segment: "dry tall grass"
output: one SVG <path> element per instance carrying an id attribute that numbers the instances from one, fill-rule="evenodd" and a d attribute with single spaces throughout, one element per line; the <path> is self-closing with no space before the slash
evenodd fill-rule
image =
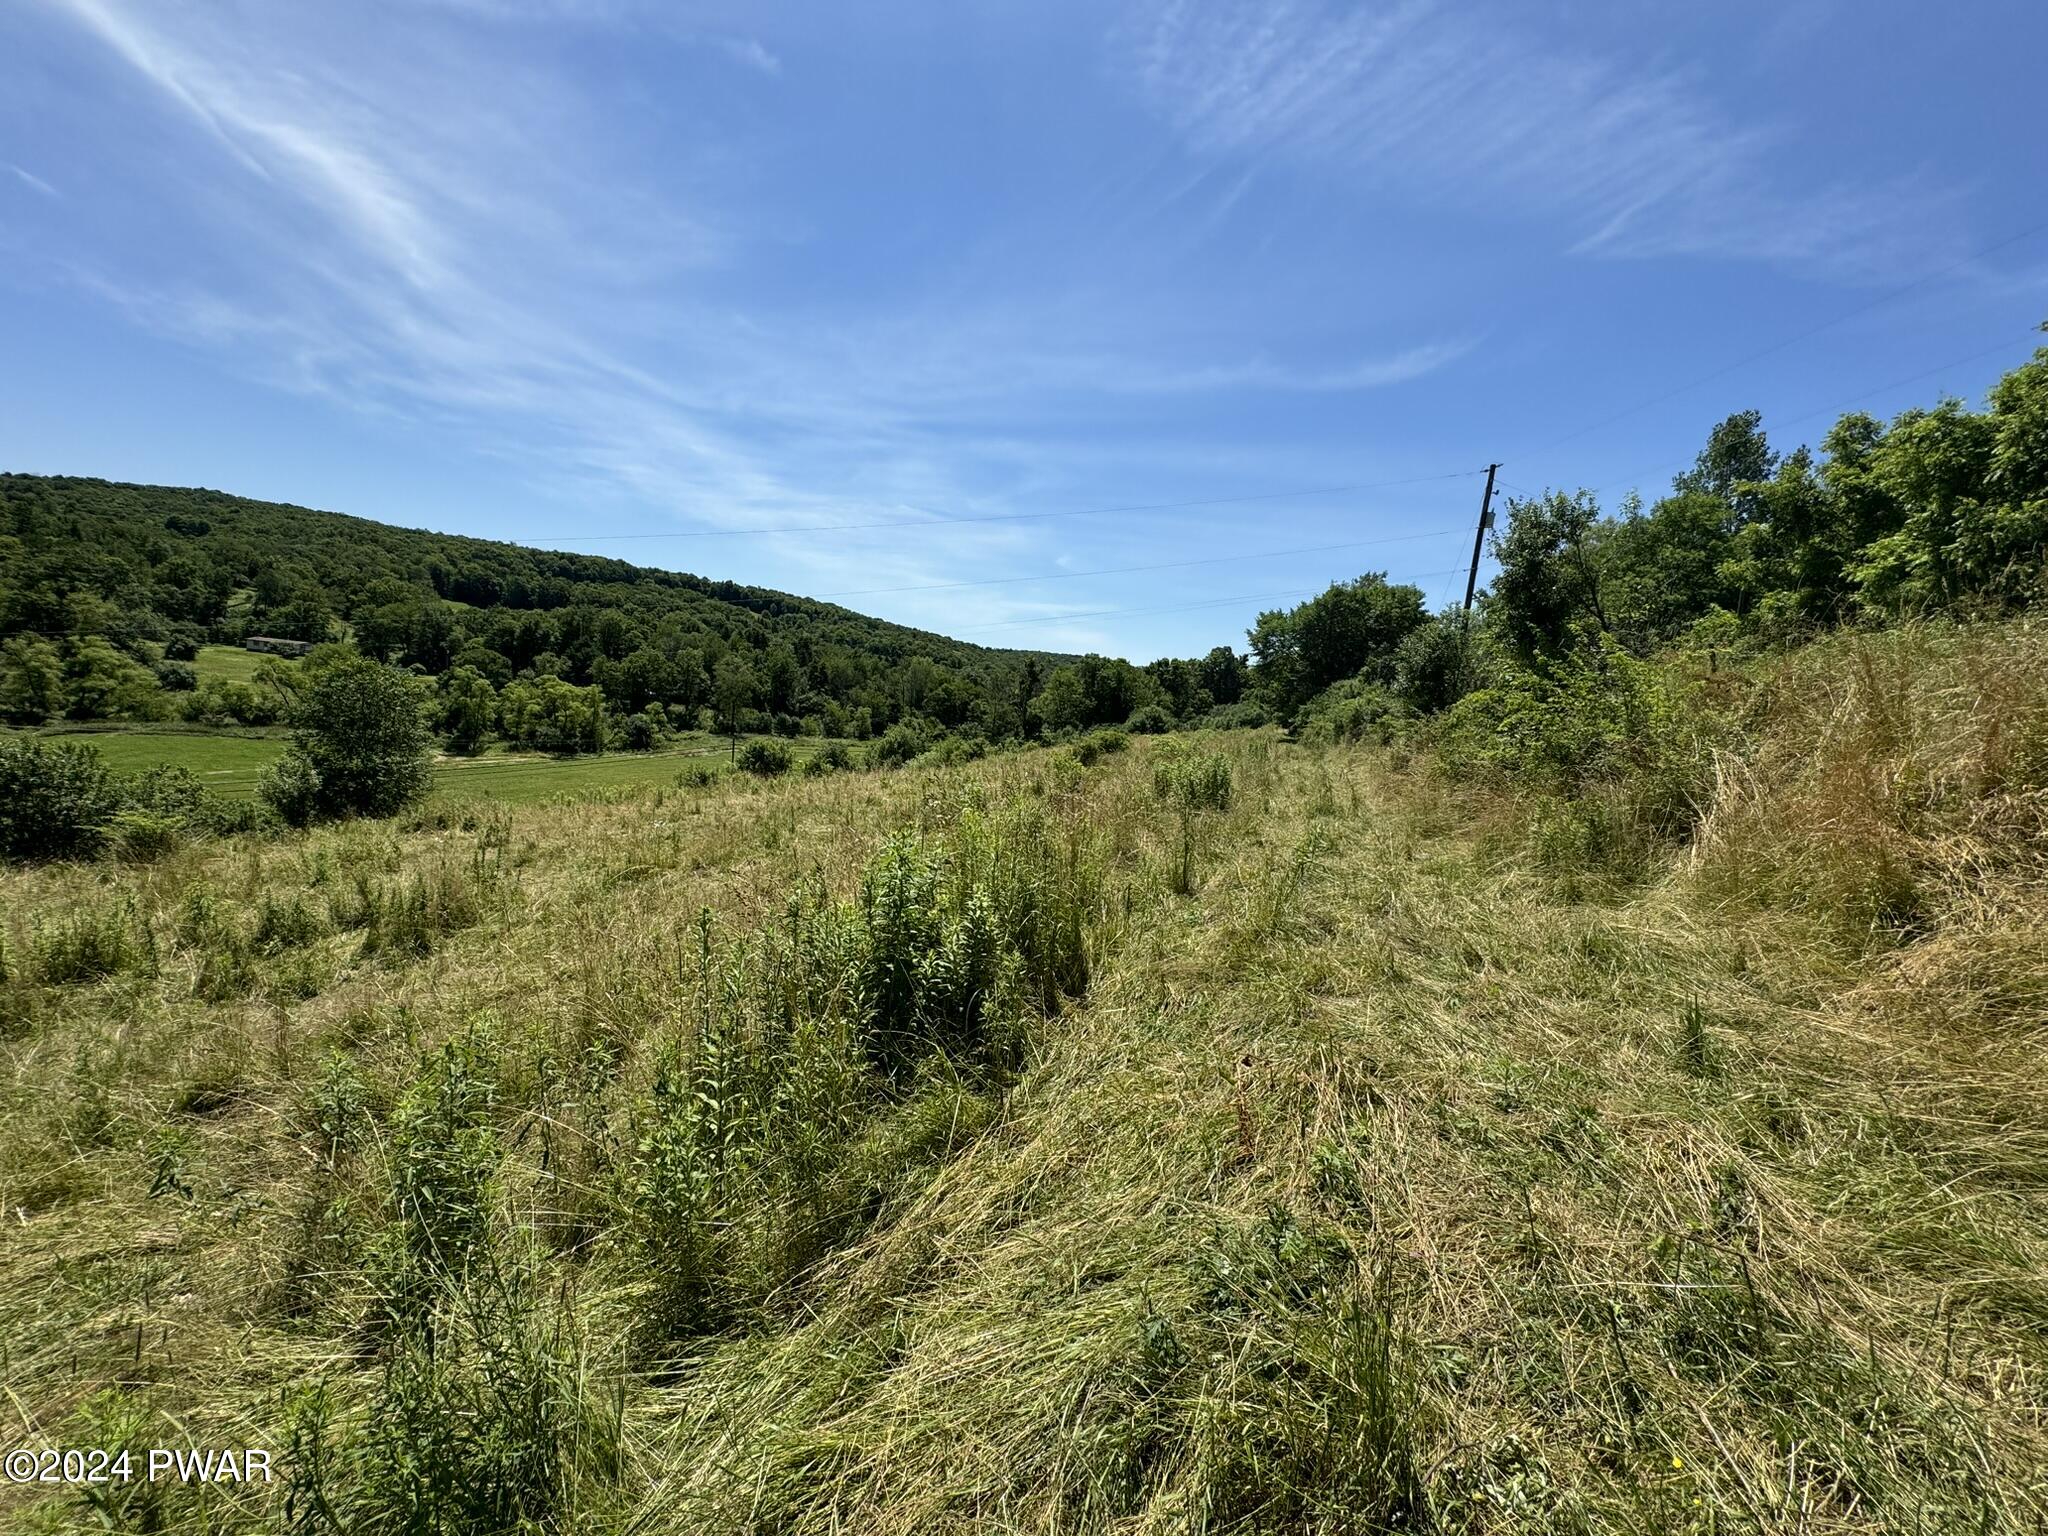
<path id="1" fill-rule="evenodd" d="M 292 1490 L 0 1491 L 8 1528 L 556 1529 L 574 1531 L 2037 1531 L 2048 1510 L 2048 1110 L 2037 1066 L 2048 1009 L 2040 946 L 2040 641 L 2016 630 L 1835 642 L 1776 675 L 1693 848 L 1661 875 L 1588 902 L 1499 852 L 1484 806 L 1366 750 L 1219 737 L 1230 790 L 1178 797 L 1152 743 L 1082 765 L 1043 751 L 941 770 L 713 788 L 177 851 L 152 864 L 50 867 L 0 876 L 7 911 L 4 1327 L 9 1440 L 270 1445 L 295 1469 Z M 856 897 L 891 837 L 908 832 L 951 869 L 974 867 L 1005 818 L 1073 870 L 1088 965 L 1033 1001 L 1001 1052 L 958 1039 L 869 1066 L 772 1033 L 775 995 L 805 1000 L 791 1027 L 875 1016 L 801 978 L 879 975 L 831 959 L 874 923 L 805 940 L 813 914 Z M 720 1306 L 650 1319 L 651 1271 L 636 1196 L 714 1176 L 706 1241 Z M 806 1161 L 748 1142 L 744 1116 L 688 1119 L 690 1156 L 664 1176 L 661 1095 L 717 1081 L 803 1127 L 825 1127 Z M 829 1224 L 770 1220 L 809 1168 Z M 710 1075 L 718 1055 L 775 1040 L 755 1076 Z"/>

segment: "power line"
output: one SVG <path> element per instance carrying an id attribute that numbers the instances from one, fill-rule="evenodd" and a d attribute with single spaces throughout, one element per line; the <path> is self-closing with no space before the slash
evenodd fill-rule
<path id="1" fill-rule="evenodd" d="M 1789 348 L 1805 340 L 1891 302 L 1961 268 L 2048 229 L 2048 221 L 2043 221 L 1961 258 L 1816 325 L 1605 418 L 1517 455 L 1515 461 L 1539 457 L 1564 445 Z"/>
<path id="2" fill-rule="evenodd" d="M 1857 402 L 1897 389 L 2006 350 L 2013 343 L 2010 338 L 1986 348 L 1847 398 L 1841 402 L 1771 422 L 1773 430 L 1800 424 L 1818 417 L 1832 415 Z M 1675 466 L 1682 467 L 1687 461 L 1672 461 L 1607 482 L 1593 490 L 1596 495 Z M 2020 339 L 2030 339 L 2037 333 L 2031 330 Z"/>
<path id="3" fill-rule="evenodd" d="M 954 627 L 960 632 L 977 632 L 992 629 L 1063 623 L 1081 619 L 1114 616 L 1129 616 L 1186 611 L 1226 606 L 1244 602 L 1262 602 L 1313 595 L 1320 589 L 1309 587 L 1269 593 L 1232 595 L 1228 597 L 1154 607 L 1110 609 L 1041 616 L 1025 619 L 1002 621 L 988 624 Z M 1418 573 L 1414 581 L 1465 570 L 1460 566 L 1444 571 Z"/>
<path id="4" fill-rule="evenodd" d="M 862 589 L 815 594 L 818 600 L 848 597 L 921 592 L 1006 584 L 1015 584 L 1179 569 L 1295 555 L 1330 552 L 1434 538 L 1461 531 L 1454 527 L 1360 541 L 1210 557 L 1192 560 L 1085 571 L 1063 572 L 873 589 Z"/>
<path id="5" fill-rule="evenodd" d="M 931 515 L 926 517 L 873 522 L 668 531 L 624 534 L 565 534 L 506 541 L 528 547 L 548 544 L 754 536 L 774 534 L 819 533 L 1007 522 L 1193 509 L 1384 489 L 1476 477 L 1484 468 L 1418 477 L 1173 502 L 1108 506 L 1055 511 L 966 516 Z"/>

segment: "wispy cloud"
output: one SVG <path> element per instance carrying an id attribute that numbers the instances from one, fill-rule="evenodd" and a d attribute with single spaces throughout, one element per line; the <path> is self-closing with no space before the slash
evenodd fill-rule
<path id="1" fill-rule="evenodd" d="M 544 81 L 521 80 L 519 120 L 481 98 L 450 100 L 403 75 L 308 76 L 289 64 L 290 40 L 269 36 L 256 16 L 66 0 L 63 6 L 207 133 L 243 179 L 231 197 L 237 239 L 260 251 L 261 279 L 230 289 L 184 289 L 82 266 L 73 277 L 152 329 L 240 352 L 278 384 L 330 394 L 353 405 L 477 425 L 485 450 L 529 457 L 536 468 L 565 482 L 596 482 L 715 528 L 917 515 L 885 486 L 864 493 L 811 488 L 775 470 L 713 419 L 736 404 L 715 390 L 651 373 L 605 339 L 606 327 L 624 331 L 652 302 L 640 271 L 608 261 L 606 250 L 660 247 L 702 254 L 716 243 L 701 227 L 614 184 L 604 191 L 609 214 L 575 193 L 594 178 L 566 134 L 531 135 L 522 121 L 569 114 Z M 958 553 L 1015 536 L 945 532 L 933 547 Z M 802 567 L 834 564 L 815 542 L 785 541 L 781 554 Z M 456 59 L 417 55 L 416 68 L 445 82 L 465 78 Z"/>
<path id="2" fill-rule="evenodd" d="M 21 181 L 37 192 L 47 197 L 56 198 L 60 196 L 56 188 L 46 181 L 20 166 L 11 162 L 4 162 L 8 170 Z"/>
<path id="3" fill-rule="evenodd" d="M 781 59 L 756 38 L 749 36 L 720 35 L 714 41 L 729 56 L 750 68 L 771 76 L 780 76 L 783 67 Z"/>
<path id="4" fill-rule="evenodd" d="M 1515 10 L 1418 1 L 1368 8 L 1294 0 L 1255 9 L 1158 0 L 1126 34 L 1126 59 L 1143 98 L 1199 152 L 1245 162 L 1275 155 L 1339 168 L 1428 204 L 1563 221 L 1566 243 L 1585 253 L 1619 256 L 1688 255 L 1779 261 L 1853 274 L 1886 273 L 1925 260 L 1945 221 L 1929 217 L 1944 206 L 1939 190 L 1908 177 L 1885 184 L 1790 185 L 1776 173 L 1770 127 L 1732 120 L 1687 74 L 1544 41 Z"/>

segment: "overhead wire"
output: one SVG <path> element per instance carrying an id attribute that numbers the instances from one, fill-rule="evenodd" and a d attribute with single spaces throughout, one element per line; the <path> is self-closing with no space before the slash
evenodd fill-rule
<path id="1" fill-rule="evenodd" d="M 1821 417 L 1833 415 L 1862 401 L 1923 380 L 2006 350 L 2013 344 L 2013 338 L 2009 337 L 1991 346 L 1859 393 L 1838 402 L 1768 423 L 1774 430 L 1797 425 Z M 1694 460 L 1674 460 L 1608 481 L 1593 489 L 1596 495 L 1639 481 L 1645 475 L 1656 474 L 1674 467 L 1681 468 Z M 2038 333 L 2031 330 L 2018 339 L 2024 339 Z"/>
<path id="2" fill-rule="evenodd" d="M 671 530 L 624 534 L 569 534 L 544 536 L 508 541 L 529 547 L 542 544 L 726 537 L 868 531 L 891 528 L 923 528 L 1195 509 L 1217 506 L 1241 505 L 1322 495 L 1337 495 L 1470 478 L 1485 474 L 1484 467 L 1419 477 L 1170 502 L 1143 503 L 1048 511 L 956 516 L 938 515 L 864 523 L 839 523 L 719 529 Z"/>
<path id="3" fill-rule="evenodd" d="M 1242 602 L 1260 602 L 1312 595 L 1320 589 L 1311 587 L 1259 594 L 1242 594 L 1169 605 L 1141 608 L 1117 608 L 1038 616 L 967 626 L 957 626 L 962 632 L 980 632 L 993 629 L 1055 624 L 1090 618 L 1177 612 L 1224 606 Z M 1447 572 L 1433 571 L 1418 574 L 1413 580 L 1427 579 Z M 1464 566 L 1451 568 L 1462 572 Z"/>
<path id="4" fill-rule="evenodd" d="M 1014 584 L 1171 570 L 1314 553 L 1324 553 L 1423 540 L 1463 532 L 1453 527 L 1394 536 L 1338 543 L 1207 557 L 1199 559 L 1082 571 L 1044 573 L 894 587 L 848 590 L 815 594 L 819 600 L 847 597 L 922 592 L 985 586 Z"/>
<path id="5" fill-rule="evenodd" d="M 1721 378 L 1894 301 L 1946 275 L 2048 229 L 2047 219 L 1986 246 L 1820 323 L 1581 428 L 1513 456 L 1514 463 L 1535 458 L 1645 410 Z"/>

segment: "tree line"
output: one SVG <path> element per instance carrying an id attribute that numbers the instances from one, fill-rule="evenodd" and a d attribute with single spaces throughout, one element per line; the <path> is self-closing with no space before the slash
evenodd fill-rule
<path id="1" fill-rule="evenodd" d="M 1552 675 L 1576 658 L 1605 650 L 1642 658 L 1677 646 L 1711 654 L 1791 645 L 1843 624 L 1883 624 L 1914 616 L 1986 617 L 2042 601 L 2048 568 L 2048 347 L 1997 381 L 1981 411 L 1953 398 L 1882 421 L 1864 412 L 1842 415 L 1815 449 L 1773 447 L 1755 410 L 1733 414 L 1714 427 L 1693 465 L 1651 504 L 1633 493 L 1610 512 L 1586 489 L 1510 499 L 1489 544 L 1498 567 L 1469 621 L 1456 610 L 1429 615 L 1420 590 L 1374 574 L 1336 585 L 1299 607 L 1263 614 L 1251 632 L 1253 704 L 1292 724 L 1357 736 L 1395 717 L 1436 714 L 1472 692 Z"/>
<path id="2" fill-rule="evenodd" d="M 344 653 L 391 665 L 429 681 L 430 717 L 451 750 L 474 751 L 493 739 L 548 753 L 654 747 L 679 728 L 866 739 L 902 729 L 921 742 L 956 734 L 996 741 L 1058 735 L 1113 723 L 1161 730 L 1241 701 L 1248 677 L 1243 659 L 1225 646 L 1202 658 L 1137 668 L 1119 660 L 978 647 L 798 597 L 605 559 L 412 530 L 209 491 L 127 485 L 83 478 L 0 475 L 0 716 L 19 726 L 60 719 L 162 720 L 264 727 L 290 720 L 308 672 Z M 311 642 L 314 668 L 268 659 L 245 680 L 202 675 L 192 664 L 200 648 L 259 635 Z"/>
<path id="3" fill-rule="evenodd" d="M 2040 598 L 2048 533 L 2048 349 L 1997 382 L 1981 411 L 1953 398 L 1882 421 L 1863 412 L 1841 416 L 1818 447 L 1778 451 L 1751 410 L 1720 422 L 1690 468 L 1651 504 L 1633 494 L 1609 512 L 1585 489 L 1510 499 L 1490 545 L 1499 567 L 1470 622 L 1455 610 L 1431 615 L 1419 588 L 1368 572 L 1293 608 L 1262 613 L 1248 635 L 1248 658 L 1229 646 L 1138 667 L 1116 658 L 983 649 L 790 596 L 603 559 L 421 532 L 223 495 L 65 478 L 0 475 L 0 714 L 12 721 L 170 717 L 260 725 L 290 717 L 305 676 L 342 654 L 387 664 L 426 679 L 429 721 L 452 751 L 476 751 L 493 738 L 556 754 L 657 745 L 678 728 L 891 740 L 884 757 L 898 761 L 950 735 L 990 741 L 1052 739 L 1111 725 L 1142 731 L 1277 722 L 1354 736 L 1400 716 L 1430 715 L 1516 671 L 1541 673 L 1571 655 L 1606 646 L 1642 657 L 1679 643 L 1712 649 L 1788 644 L 1832 626 L 1933 613 L 1964 615 L 2010 610 Z M 189 662 L 199 645 L 254 633 L 322 642 L 304 666 L 266 661 L 247 682 L 198 679 Z"/>

